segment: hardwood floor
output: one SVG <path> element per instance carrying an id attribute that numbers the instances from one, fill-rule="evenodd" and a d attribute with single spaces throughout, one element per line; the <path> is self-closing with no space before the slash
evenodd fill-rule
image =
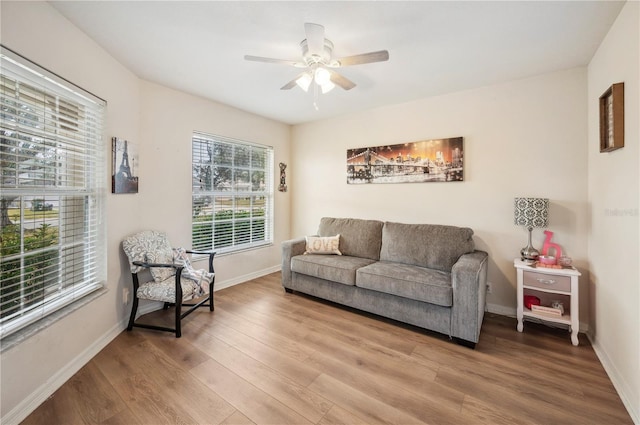
<path id="1" fill-rule="evenodd" d="M 167 333 L 136 329 L 123 332 L 22 423 L 27 424 L 368 424 L 388 423 L 395 424 L 633 424 L 584 334 L 580 336 L 580 347 L 571 346 L 569 332 L 526 322 L 524 333 L 517 333 L 515 319 L 486 314 L 482 334 L 475 351 L 458 345 L 443 336 L 344 308 L 299 294 L 285 294 L 280 284 L 280 273 L 276 273 L 216 292 L 216 312 L 196 311 L 184 322 L 182 339 Z M 151 313 L 155 320 L 171 319 L 171 311 Z"/>

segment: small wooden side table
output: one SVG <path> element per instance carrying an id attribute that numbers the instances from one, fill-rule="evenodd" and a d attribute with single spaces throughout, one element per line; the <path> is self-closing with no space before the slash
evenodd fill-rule
<path id="1" fill-rule="evenodd" d="M 517 331 L 522 333 L 524 318 L 533 318 L 545 321 L 569 325 L 571 333 L 571 341 L 574 346 L 578 346 L 579 318 L 579 278 L 581 274 L 575 267 L 558 269 L 532 266 L 516 258 L 513 263 L 517 273 Z M 554 300 L 562 303 L 565 310 L 562 316 L 539 312 L 535 312 L 524 306 L 524 295 L 532 295 L 538 297 L 541 301 L 541 305 L 550 305 Z"/>

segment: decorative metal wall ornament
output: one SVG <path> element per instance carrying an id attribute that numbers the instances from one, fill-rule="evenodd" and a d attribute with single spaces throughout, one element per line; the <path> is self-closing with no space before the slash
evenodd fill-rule
<path id="1" fill-rule="evenodd" d="M 347 184 L 376 183 L 410 183 L 463 181 L 463 137 L 428 140 L 402 144 L 351 149 L 347 149 Z"/>
<path id="2" fill-rule="evenodd" d="M 278 189 L 279 191 L 283 192 L 287 192 L 286 177 L 286 172 L 285 172 L 287 165 L 284 163 L 280 162 L 279 164 L 280 172 L 280 183 Z"/>

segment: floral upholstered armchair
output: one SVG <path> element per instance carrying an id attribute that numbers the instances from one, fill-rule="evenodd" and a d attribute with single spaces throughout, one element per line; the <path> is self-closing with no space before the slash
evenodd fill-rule
<path id="1" fill-rule="evenodd" d="M 181 336 L 181 320 L 199 307 L 209 307 L 210 312 L 214 310 L 213 288 L 215 277 L 213 265 L 214 252 L 203 252 L 187 250 L 180 248 L 172 248 L 165 233 L 152 230 L 146 230 L 128 237 L 122 242 L 123 249 L 128 258 L 132 275 L 134 299 L 127 331 L 131 331 L 135 327 L 174 332 L 177 338 Z M 143 299 L 164 302 L 164 310 L 175 305 L 175 328 L 171 328 L 139 323 L 135 323 L 139 299 Z M 195 270 L 191 266 L 188 254 L 205 254 L 209 256 L 208 260 L 209 270 Z M 146 269 L 150 270 L 151 279 L 140 282 L 139 273 Z M 184 306 L 191 307 L 182 313 Z"/>

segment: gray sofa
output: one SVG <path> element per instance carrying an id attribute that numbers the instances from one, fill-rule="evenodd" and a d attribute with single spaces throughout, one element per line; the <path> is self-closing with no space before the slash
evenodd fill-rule
<path id="1" fill-rule="evenodd" d="M 317 236 L 326 237 L 339 235 L 339 251 L 343 255 L 306 254 L 306 238 L 285 241 L 282 245 L 282 284 L 287 292 L 296 291 L 448 335 L 463 345 L 474 347 L 479 338 L 485 307 L 487 267 L 488 256 L 486 252 L 475 250 L 471 229 L 451 226 L 423 224 L 407 224 L 347 218 L 325 218 L 321 219 Z"/>

